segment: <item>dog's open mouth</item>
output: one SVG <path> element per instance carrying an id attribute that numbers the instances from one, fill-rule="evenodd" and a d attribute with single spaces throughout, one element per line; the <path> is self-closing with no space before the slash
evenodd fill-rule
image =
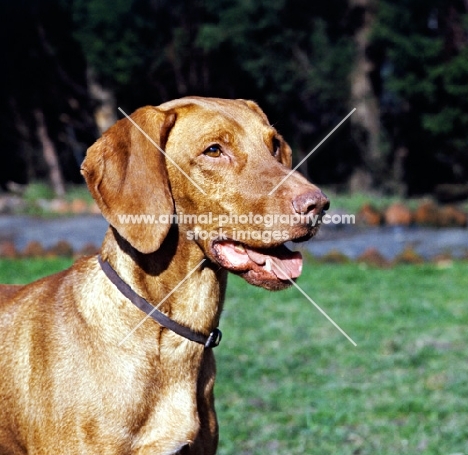
<path id="1" fill-rule="evenodd" d="M 302 253 L 290 251 L 286 246 L 282 245 L 270 248 L 255 249 L 239 242 L 227 240 L 217 242 L 213 244 L 213 249 L 217 262 L 223 267 L 234 273 L 238 274 L 245 278 L 249 283 L 270 289 L 281 289 L 291 284 L 290 281 L 296 278 L 301 274 L 302 268 Z"/>

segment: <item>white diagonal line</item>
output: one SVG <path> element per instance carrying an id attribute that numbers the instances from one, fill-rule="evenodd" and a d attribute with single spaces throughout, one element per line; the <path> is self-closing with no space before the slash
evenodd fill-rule
<path id="1" fill-rule="evenodd" d="M 342 120 L 320 143 L 302 160 L 289 172 L 287 176 L 282 179 L 268 194 L 269 196 L 273 194 L 277 189 L 280 186 L 290 177 L 290 175 L 294 173 L 297 169 L 300 166 L 332 135 L 356 110 L 356 108 L 353 108 L 349 114 L 344 118 Z"/>
<path id="2" fill-rule="evenodd" d="M 319 312 L 323 315 L 336 327 L 340 333 L 342 333 L 354 346 L 358 346 L 357 345 L 352 339 L 349 335 L 347 335 L 345 331 L 330 317 L 327 314 L 318 304 L 305 293 L 300 286 L 291 279 L 290 278 L 291 283 L 316 307 Z"/>
<path id="3" fill-rule="evenodd" d="M 185 173 L 175 161 L 165 153 L 159 145 L 139 126 L 122 108 L 118 107 L 118 110 L 138 129 L 157 149 L 177 168 L 202 194 L 206 195 L 205 191 Z"/>
<path id="4" fill-rule="evenodd" d="M 308 300 L 315 306 L 320 313 L 328 319 L 328 321 L 332 323 L 338 330 L 341 333 L 355 346 L 358 345 L 353 341 L 351 337 L 347 335 L 345 331 L 330 317 L 328 315 L 315 301 L 311 299 L 303 289 L 292 279 L 288 277 L 288 279 L 306 298 Z M 284 269 L 272 261 L 271 264 L 279 270 L 284 272 L 282 273 L 288 273 Z"/>
<path id="5" fill-rule="evenodd" d="M 206 259 L 202 259 L 183 279 L 155 306 L 151 312 L 146 315 L 132 330 L 129 334 L 128 333 L 123 340 L 119 342 L 118 346 L 120 346 L 140 327 L 152 314 L 155 311 L 179 288 L 199 267 Z"/>

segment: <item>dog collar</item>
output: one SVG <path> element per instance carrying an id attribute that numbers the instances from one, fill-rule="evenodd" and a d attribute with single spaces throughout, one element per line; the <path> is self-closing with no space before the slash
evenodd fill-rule
<path id="1" fill-rule="evenodd" d="M 223 334 L 217 327 L 207 336 L 199 332 L 194 331 L 188 327 L 181 325 L 158 310 L 145 299 L 136 293 L 117 273 L 108 262 L 103 260 L 99 254 L 98 260 L 102 269 L 110 281 L 116 286 L 118 290 L 138 308 L 164 327 L 189 340 L 204 345 L 205 349 L 213 348 L 219 345 Z"/>

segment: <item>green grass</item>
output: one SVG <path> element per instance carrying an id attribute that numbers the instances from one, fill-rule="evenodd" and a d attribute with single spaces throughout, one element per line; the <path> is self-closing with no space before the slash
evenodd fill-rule
<path id="1" fill-rule="evenodd" d="M 358 213 L 364 204 L 369 203 L 379 210 L 384 210 L 392 204 L 397 202 L 402 203 L 414 211 L 423 201 L 427 201 L 429 197 L 417 197 L 405 198 L 397 196 L 384 195 L 376 192 L 372 193 L 364 193 L 360 192 L 356 193 L 338 193 L 330 189 L 324 188 L 323 189 L 331 201 L 331 208 L 344 211 L 348 213 Z M 457 205 L 464 210 L 468 210 L 468 203 L 458 203 Z"/>
<path id="2" fill-rule="evenodd" d="M 236 277 L 231 277 L 224 316 L 221 325 L 225 337 L 218 351 L 217 404 L 221 429 L 220 454 L 272 454 L 349 455 L 443 454 L 468 453 L 468 366 L 467 357 L 468 335 L 468 299 L 466 292 L 467 263 L 459 263 L 448 269 L 439 269 L 435 266 L 402 266 L 389 270 L 363 268 L 356 265 L 309 265 L 297 283 L 359 344 L 355 348 L 295 289 L 279 293 L 270 293 L 251 287 Z"/>
<path id="3" fill-rule="evenodd" d="M 44 199 L 48 200 L 56 198 L 55 197 L 52 187 L 48 184 L 43 182 L 34 182 L 27 185 L 25 192 L 23 196 L 26 201 L 32 203 L 40 199 Z M 68 201 L 72 201 L 73 199 L 78 198 L 91 202 L 92 198 L 85 184 L 79 185 L 67 184 L 65 198 Z"/>
<path id="4" fill-rule="evenodd" d="M 0 259 L 0 283 L 17 284 L 24 284 L 65 269 L 70 266 L 73 261 L 68 258 L 22 259 Z"/>
<path id="5" fill-rule="evenodd" d="M 51 186 L 47 183 L 38 181 L 28 184 L 22 196 L 25 203 L 21 211 L 21 213 L 33 216 L 38 216 L 47 218 L 65 216 L 70 215 L 67 213 L 59 213 L 52 212 L 48 209 L 43 207 L 42 201 L 49 201 L 56 198 L 56 197 Z M 85 184 L 79 185 L 68 184 L 66 187 L 66 193 L 63 199 L 68 202 L 78 199 L 84 200 L 88 205 L 93 201 L 92 197 Z"/>
<path id="6" fill-rule="evenodd" d="M 461 262 L 442 269 L 434 265 L 400 266 L 387 270 L 368 268 L 354 264 L 339 265 L 309 264 L 297 282 L 359 345 L 354 347 L 295 289 L 272 293 L 251 286 L 231 275 L 221 326 L 225 338 L 216 350 L 218 369 L 216 399 L 220 428 L 219 455 L 333 455 L 468 454 L 468 298 L 466 294 L 468 263 Z M 25 281 L 59 270 L 70 263 L 65 260 L 43 260 L 11 261 L 1 260 L 0 265 L 0 282 Z"/>
<path id="7" fill-rule="evenodd" d="M 347 193 L 339 193 L 327 188 L 322 188 L 329 198 L 331 202 L 331 208 L 334 209 L 346 211 L 348 213 L 358 213 L 361 208 L 364 204 L 369 203 L 380 210 L 384 209 L 394 202 L 401 201 L 401 198 L 394 196 L 385 196 L 380 194 L 354 193 L 353 194 Z"/>

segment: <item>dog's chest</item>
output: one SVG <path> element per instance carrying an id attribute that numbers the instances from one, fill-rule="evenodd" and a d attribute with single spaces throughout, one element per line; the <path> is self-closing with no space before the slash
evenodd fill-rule
<path id="1" fill-rule="evenodd" d="M 151 448 L 155 453 L 162 454 L 175 454 L 184 446 L 191 443 L 195 440 L 199 430 L 199 420 L 195 397 L 189 390 L 182 388 L 175 388 L 169 391 L 153 410 L 147 421 L 136 434 L 134 440 L 134 447 L 142 450 Z"/>

